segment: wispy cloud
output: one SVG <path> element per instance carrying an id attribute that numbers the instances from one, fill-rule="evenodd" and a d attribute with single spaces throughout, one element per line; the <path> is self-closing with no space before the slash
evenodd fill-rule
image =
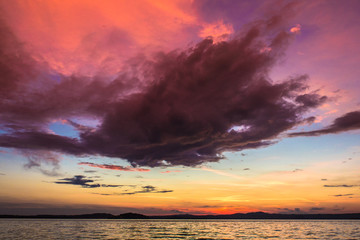
<path id="1" fill-rule="evenodd" d="M 104 169 L 116 170 L 121 171 L 131 171 L 146 172 L 150 171 L 150 169 L 140 168 L 135 168 L 130 166 L 124 167 L 119 165 L 103 164 L 99 164 L 88 162 L 81 162 L 77 164 L 80 165 L 84 165 L 88 166 L 93 167 Z"/>
<path id="2" fill-rule="evenodd" d="M 306 132 L 297 132 L 291 133 L 288 135 L 292 137 L 299 136 L 317 136 L 325 134 L 330 134 L 339 133 L 341 132 L 353 130 L 360 129 L 360 111 L 354 111 L 345 114 L 342 116 L 335 119 L 333 123 L 329 126 L 319 130 L 310 131 Z"/>
<path id="3" fill-rule="evenodd" d="M 114 194 L 106 193 L 91 193 L 95 195 L 109 196 L 110 196 Z"/>
<path id="4" fill-rule="evenodd" d="M 201 167 L 201 171 L 202 170 L 215 173 L 216 174 L 229 177 L 237 179 L 242 179 L 244 178 L 234 174 L 232 174 L 224 171 L 213 169 L 206 167 L 202 166 L 204 167 Z"/>
<path id="5" fill-rule="evenodd" d="M 226 40 L 229 36 L 230 35 L 234 33 L 234 30 L 232 25 L 228 23 L 229 24 L 226 24 L 222 21 L 221 20 L 211 24 L 205 24 L 202 30 L 200 31 L 199 36 L 203 38 L 205 38 L 209 37 L 213 38 L 215 42 Z"/>
<path id="6" fill-rule="evenodd" d="M 82 175 L 76 175 L 72 178 L 68 178 L 58 179 L 60 180 L 53 183 L 59 184 L 63 184 L 78 185 L 85 188 L 97 188 L 101 186 L 100 184 L 93 184 L 94 180 L 88 179 L 86 179 L 86 177 Z"/>
<path id="7" fill-rule="evenodd" d="M 161 172 L 162 173 L 170 173 L 183 172 L 180 170 L 169 170 Z"/>
<path id="8" fill-rule="evenodd" d="M 302 208 L 292 208 L 294 209 L 288 208 L 279 208 L 277 209 L 281 212 L 279 213 L 288 214 L 296 214 L 305 213 L 300 209 Z"/>
<path id="9" fill-rule="evenodd" d="M 160 190 L 156 187 L 149 185 L 145 185 L 147 186 L 142 186 L 141 185 L 140 190 L 135 190 L 129 191 L 132 189 L 125 189 L 123 192 L 119 193 L 92 193 L 95 194 L 106 196 L 127 195 L 143 194 L 148 193 L 169 193 L 174 191 L 172 190 L 168 190 L 162 189 Z M 128 186 L 134 188 L 136 188 L 136 185 L 122 185 L 124 186 Z"/>
<path id="10" fill-rule="evenodd" d="M 174 191 L 172 190 L 159 190 L 155 187 L 150 185 L 145 185 L 147 186 L 142 186 L 142 189 L 137 191 L 129 192 L 124 192 L 120 194 L 122 195 L 131 195 L 143 193 L 169 193 Z"/>
<path id="11" fill-rule="evenodd" d="M 133 190 L 139 187 L 137 185 L 133 185 L 125 184 L 127 185 L 119 184 L 101 184 L 97 183 L 93 180 L 88 177 L 81 175 L 75 175 L 75 176 L 71 178 L 66 178 L 60 179 L 57 181 L 53 183 L 58 184 L 64 184 L 75 185 L 80 186 L 84 188 L 122 188 L 124 192 L 118 193 L 93 193 L 96 194 L 105 196 L 118 195 L 131 195 L 149 193 L 168 193 L 173 192 L 173 190 L 163 189 L 158 189 L 157 187 L 150 185 L 140 186 L 140 190 Z"/>
<path id="12" fill-rule="evenodd" d="M 331 196 L 338 197 L 343 197 L 352 196 L 355 194 L 336 194 L 338 195 L 333 195 Z"/>
<path id="13" fill-rule="evenodd" d="M 70 178 L 66 178 L 60 179 L 53 183 L 59 184 L 63 184 L 78 185 L 85 188 L 101 188 L 99 187 L 106 188 L 114 188 L 131 187 L 133 188 L 137 186 L 135 185 L 129 185 L 109 184 L 103 184 L 95 183 L 95 180 L 90 179 L 95 177 L 88 177 L 81 175 L 75 175 L 74 177 Z"/>
<path id="14" fill-rule="evenodd" d="M 37 151 L 21 150 L 20 153 L 27 158 L 27 163 L 23 165 L 25 169 L 37 169 L 43 174 L 47 176 L 52 176 L 52 177 L 61 175 L 60 170 L 60 161 L 61 157 L 59 154 L 49 151 Z"/>
<path id="15" fill-rule="evenodd" d="M 326 209 L 322 207 L 321 207 L 313 207 L 308 210 L 313 211 L 321 211 Z"/>
<path id="16" fill-rule="evenodd" d="M 345 184 L 341 184 L 339 185 L 323 185 L 323 187 L 327 187 L 342 188 L 347 188 L 356 187 L 360 186 L 360 185 L 351 185 Z"/>

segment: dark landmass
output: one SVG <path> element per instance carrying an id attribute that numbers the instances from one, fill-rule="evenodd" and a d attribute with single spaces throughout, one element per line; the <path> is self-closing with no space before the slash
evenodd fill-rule
<path id="1" fill-rule="evenodd" d="M 54 219 L 360 219 L 360 213 L 333 214 L 273 214 L 261 212 L 254 212 L 250 213 L 245 213 L 247 214 L 240 213 L 225 215 L 194 215 L 188 214 L 172 215 L 150 216 L 134 213 L 126 213 L 118 215 L 114 215 L 106 213 L 99 213 L 76 215 L 35 215 L 31 216 L 11 215 L 0 215 L 0 218 L 31 218 Z"/>

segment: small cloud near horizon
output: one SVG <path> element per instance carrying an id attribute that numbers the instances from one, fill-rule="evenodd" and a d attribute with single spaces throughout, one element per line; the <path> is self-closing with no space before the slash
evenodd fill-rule
<path id="1" fill-rule="evenodd" d="M 330 196 L 339 197 L 343 197 L 352 196 L 355 194 L 338 194 L 336 195 L 332 195 Z"/>
<path id="2" fill-rule="evenodd" d="M 174 191 L 172 190 L 159 190 L 155 187 L 150 185 L 145 185 L 147 186 L 142 186 L 142 189 L 137 191 L 129 192 L 124 192 L 120 194 L 122 195 L 132 195 L 142 193 L 169 193 Z"/>
<path id="3" fill-rule="evenodd" d="M 323 185 L 323 187 L 327 187 L 331 188 L 329 187 L 338 188 L 342 188 L 340 187 L 347 188 L 356 187 L 360 186 L 360 185 L 351 185 L 345 184 L 341 184 L 339 185 Z"/>

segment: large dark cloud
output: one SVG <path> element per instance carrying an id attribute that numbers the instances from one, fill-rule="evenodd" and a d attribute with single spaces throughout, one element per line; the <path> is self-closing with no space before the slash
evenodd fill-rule
<path id="1" fill-rule="evenodd" d="M 279 134 L 309 119 L 303 119 L 303 114 L 326 101 L 326 97 L 313 92 L 307 92 L 306 75 L 293 77 L 281 82 L 273 82 L 269 77 L 268 72 L 284 54 L 285 49 L 294 35 L 282 29 L 281 21 L 275 21 L 273 17 L 266 21 L 261 21 L 248 25 L 245 30 L 229 41 L 215 44 L 211 39 L 207 39 L 184 51 L 160 52 L 149 58 L 139 57 L 132 59 L 127 66 L 113 81 L 101 76 L 88 77 L 74 76 L 69 77 L 56 74 L 45 68 L 43 63 L 34 61 L 29 53 L 23 50 L 21 44 L 14 45 L 11 51 L 7 49 L 17 41 L 5 25 L 0 29 L 5 39 L 1 40 L 1 63 L 0 70 L 5 73 L 0 76 L 6 90 L 0 97 L 0 127 L 7 133 L 0 135 L 0 146 L 38 151 L 45 150 L 77 155 L 98 155 L 125 159 L 135 166 L 145 166 L 178 165 L 193 166 L 222 159 L 223 151 L 238 151 L 250 148 L 256 148 L 272 144 Z M 48 124 L 57 119 L 71 119 L 75 117 L 91 117 L 100 120 L 100 125 L 96 127 L 88 127 L 73 121 L 67 121 L 80 132 L 79 138 L 71 138 L 48 133 Z M 82 179 L 73 179 L 80 183 Z"/>
<path id="2" fill-rule="evenodd" d="M 335 119 L 333 123 L 329 126 L 319 130 L 304 132 L 297 132 L 289 134 L 289 136 L 316 136 L 326 134 L 331 134 L 336 133 L 353 130 L 360 129 L 360 111 L 355 111 L 347 113 L 340 117 Z"/>

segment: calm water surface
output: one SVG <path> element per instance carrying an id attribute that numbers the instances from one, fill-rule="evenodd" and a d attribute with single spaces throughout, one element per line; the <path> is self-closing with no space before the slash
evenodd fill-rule
<path id="1" fill-rule="evenodd" d="M 39 239 L 200 239 L 291 239 L 360 239 L 360 220 L 69 220 L 47 219 L 0 219 L 0 239 L 12 240 L 13 239 L 19 239 L 23 240 L 28 239 L 34 240 Z"/>

